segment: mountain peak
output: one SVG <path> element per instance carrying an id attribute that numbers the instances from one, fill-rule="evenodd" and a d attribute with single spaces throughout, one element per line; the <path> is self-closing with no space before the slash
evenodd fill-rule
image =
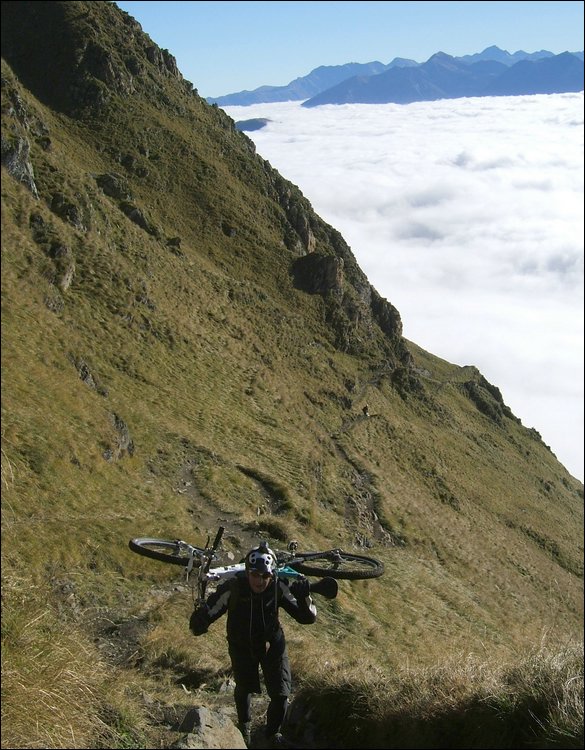
<path id="1" fill-rule="evenodd" d="M 484 55 L 489 54 L 502 54 L 502 53 L 506 55 L 509 54 L 506 50 L 502 50 L 502 49 L 495 45 L 491 45 L 483 50 L 480 54 Z"/>
<path id="2" fill-rule="evenodd" d="M 454 57 L 442 51 L 439 51 L 435 53 L 428 59 L 427 63 L 428 61 L 437 60 L 451 60 L 455 59 Z"/>

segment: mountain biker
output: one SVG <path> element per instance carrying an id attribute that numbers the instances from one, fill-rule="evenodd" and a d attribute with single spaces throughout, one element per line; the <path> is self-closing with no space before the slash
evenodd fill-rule
<path id="1" fill-rule="evenodd" d="M 227 612 L 227 633 L 228 649 L 235 681 L 234 697 L 238 719 L 238 726 L 248 746 L 250 742 L 251 710 L 251 693 L 260 693 L 259 666 L 261 667 L 267 692 L 270 699 L 267 714 L 265 732 L 272 746 L 282 746 L 283 740 L 280 730 L 286 714 L 291 687 L 291 673 L 285 636 L 279 621 L 278 611 L 280 606 L 300 624 L 313 624 L 318 614 L 310 593 L 309 582 L 303 575 L 291 581 L 277 576 L 277 562 L 275 553 L 264 543 L 250 550 L 245 557 L 245 570 L 223 583 L 191 614 L 189 626 L 194 635 L 201 635 L 207 632 L 209 625 Z"/>

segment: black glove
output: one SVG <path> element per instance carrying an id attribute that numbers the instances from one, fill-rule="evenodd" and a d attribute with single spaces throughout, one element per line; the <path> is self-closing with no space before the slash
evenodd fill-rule
<path id="1" fill-rule="evenodd" d="M 207 632 L 209 625 L 209 621 L 205 612 L 201 609 L 197 609 L 191 615 L 189 623 L 189 628 L 194 635 L 201 635 Z"/>
<path id="2" fill-rule="evenodd" d="M 299 601 L 304 601 L 310 594 L 310 583 L 308 579 L 303 576 L 296 579 L 292 584 L 290 588 L 295 598 Z"/>

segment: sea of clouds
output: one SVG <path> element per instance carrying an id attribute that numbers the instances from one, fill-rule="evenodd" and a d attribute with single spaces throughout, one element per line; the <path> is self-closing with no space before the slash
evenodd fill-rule
<path id="1" fill-rule="evenodd" d="M 236 121 L 259 117 L 271 120 L 263 129 L 248 133 L 260 155 L 303 192 L 319 215 L 341 232 L 373 287 L 400 310 L 405 337 L 428 351 L 457 365 L 475 365 L 502 393 L 505 402 L 527 427 L 534 427 L 564 466 L 576 477 L 583 481 L 583 267 L 584 207 L 583 92 L 553 95 L 456 99 L 400 105 L 330 105 L 307 109 L 294 102 L 223 108 Z"/>

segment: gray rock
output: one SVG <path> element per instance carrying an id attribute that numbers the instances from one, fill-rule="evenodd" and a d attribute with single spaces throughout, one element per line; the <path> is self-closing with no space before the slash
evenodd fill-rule
<path id="1" fill-rule="evenodd" d="M 174 748 L 193 749 L 206 748 L 230 748 L 234 750 L 244 750 L 246 746 L 242 735 L 233 722 L 222 710 L 212 710 L 205 707 L 194 707 L 187 713 L 179 727 L 179 731 L 186 731 L 186 734 L 169 747 Z"/>
<path id="2" fill-rule="evenodd" d="M 2 163 L 6 168 L 10 175 L 23 184 L 28 188 L 37 200 L 39 196 L 35 181 L 33 168 L 30 159 L 30 145 L 27 139 L 23 137 L 16 137 L 13 139 L 5 138 L 3 134 L 1 141 L 1 155 Z"/>

